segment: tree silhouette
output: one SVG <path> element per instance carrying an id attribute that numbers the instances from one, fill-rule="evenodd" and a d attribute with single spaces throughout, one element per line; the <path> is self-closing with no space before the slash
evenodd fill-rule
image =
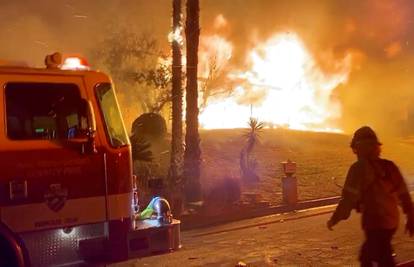
<path id="1" fill-rule="evenodd" d="M 154 112 L 159 113 L 167 103 L 171 102 L 171 82 L 172 76 L 169 55 L 163 53 L 158 43 L 151 34 L 145 33 L 138 34 L 126 28 L 115 28 L 109 32 L 101 42 L 98 42 L 91 52 L 94 63 L 99 67 L 110 74 L 119 90 L 121 102 L 136 102 L 140 104 L 140 108 L 142 112 Z M 126 89 L 128 88 L 134 88 L 134 90 Z"/>
<path id="2" fill-rule="evenodd" d="M 186 71 L 187 75 L 186 94 L 186 129 L 185 142 L 184 165 L 184 175 L 187 180 L 186 183 L 186 196 L 188 202 L 197 202 L 202 200 L 200 180 L 200 159 L 201 155 L 199 134 L 198 129 L 199 125 L 198 118 L 199 113 L 198 102 L 198 85 L 197 80 L 198 58 L 199 34 L 200 34 L 199 21 L 199 0 L 187 0 L 186 7 L 187 14 L 186 21 L 186 50 L 187 62 Z"/>
<path id="3" fill-rule="evenodd" d="M 182 77 L 181 46 L 178 34 L 181 35 L 181 0 L 173 0 L 173 21 L 171 47 L 172 45 L 172 93 L 172 134 L 171 149 L 170 172 L 170 179 L 173 184 L 178 185 L 181 181 L 181 171 L 183 147 L 182 134 L 182 100 L 183 96 L 182 89 Z"/>

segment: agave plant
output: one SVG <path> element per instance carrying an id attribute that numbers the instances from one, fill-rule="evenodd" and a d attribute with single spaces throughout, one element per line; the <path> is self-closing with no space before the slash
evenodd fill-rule
<path id="1" fill-rule="evenodd" d="M 246 138 L 246 149 L 248 153 L 250 153 L 256 144 L 259 143 L 260 139 L 260 135 L 264 127 L 264 123 L 263 122 L 259 122 L 257 118 L 252 118 L 252 116 L 249 120 L 248 124 L 249 128 L 245 132 L 243 136 Z"/>
<path id="2" fill-rule="evenodd" d="M 256 172 L 257 166 L 257 162 L 256 158 L 252 154 L 254 148 L 260 141 L 260 135 L 264 127 L 264 123 L 258 121 L 258 119 L 250 117 L 248 124 L 249 128 L 244 132 L 243 136 L 246 140 L 246 143 L 242 150 L 240 154 L 240 163 L 241 173 L 243 180 L 250 182 L 256 181 L 260 180 Z"/>

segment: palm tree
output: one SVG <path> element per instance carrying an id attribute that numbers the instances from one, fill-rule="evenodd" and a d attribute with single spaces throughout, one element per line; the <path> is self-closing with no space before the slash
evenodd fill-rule
<path id="1" fill-rule="evenodd" d="M 198 64 L 198 51 L 200 30 L 199 25 L 199 0 L 187 0 L 186 7 L 187 16 L 186 17 L 186 46 L 187 64 L 186 71 L 187 75 L 186 94 L 186 126 L 184 164 L 184 175 L 187 180 L 186 187 L 186 196 L 188 202 L 197 202 L 202 200 L 200 180 L 200 159 L 201 155 L 200 144 L 200 139 L 198 129 L 198 114 L 199 116 L 198 99 L 197 68 Z"/>
<path id="2" fill-rule="evenodd" d="M 172 39 L 172 55 L 173 59 L 172 66 L 172 137 L 171 148 L 170 171 L 170 175 L 171 181 L 174 186 L 180 184 L 181 178 L 181 171 L 183 147 L 182 134 L 182 100 L 183 96 L 182 89 L 182 78 L 181 45 L 177 35 L 181 34 L 181 0 L 173 0 L 173 24 L 172 35 L 174 36 Z"/>

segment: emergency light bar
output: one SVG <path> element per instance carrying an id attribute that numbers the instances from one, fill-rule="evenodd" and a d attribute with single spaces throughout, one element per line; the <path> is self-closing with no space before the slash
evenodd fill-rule
<path id="1" fill-rule="evenodd" d="M 45 59 L 45 64 L 47 68 L 56 68 L 64 70 L 89 70 L 90 68 L 89 64 L 87 62 L 84 58 L 76 56 L 68 56 L 64 57 L 61 53 L 53 53 L 55 54 L 47 55 Z"/>
<path id="2" fill-rule="evenodd" d="M 88 70 L 89 68 L 88 64 L 87 63 L 83 58 L 75 57 L 69 57 L 67 58 L 66 58 L 61 66 L 61 69 L 66 70 Z"/>

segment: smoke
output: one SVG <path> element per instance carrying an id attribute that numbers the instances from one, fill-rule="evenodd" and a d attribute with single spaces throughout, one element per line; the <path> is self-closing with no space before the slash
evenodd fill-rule
<path id="1" fill-rule="evenodd" d="M 381 131 L 391 134 L 412 134 L 414 130 L 414 94 L 411 71 L 413 67 L 414 17 L 414 2 L 407 0 L 336 0 L 234 0 L 230 1 L 212 0 L 201 0 L 201 34 L 206 35 L 218 34 L 233 44 L 232 55 L 229 64 L 233 68 L 239 70 L 248 69 L 247 52 L 276 33 L 293 32 L 301 38 L 321 69 L 328 73 L 336 73 L 341 66 L 337 62 L 352 54 L 352 69 L 347 82 L 339 86 L 331 97 L 340 102 L 342 109 L 342 115 L 338 122 L 345 131 L 351 132 L 357 127 L 368 124 Z M 55 51 L 74 52 L 87 55 L 97 42 L 102 39 L 111 27 L 125 26 L 137 32 L 151 32 L 165 50 L 169 48 L 167 37 L 171 22 L 171 1 L 154 0 L 150 1 L 138 0 L 92 0 L 88 1 L 76 0 L 57 1 L 51 0 L 0 0 L 0 22 L 2 26 L 0 32 L 2 43 L 0 47 L 0 58 L 8 60 L 23 60 L 38 66 L 42 64 L 44 56 Z"/>
<path id="2" fill-rule="evenodd" d="M 32 65 L 41 66 L 45 55 L 57 51 L 68 53 L 79 53 L 87 56 L 96 43 L 103 39 L 110 30 L 124 27 L 139 32 L 150 32 L 161 42 L 169 44 L 165 36 L 169 29 L 170 15 L 169 5 L 165 5 L 165 1 L 158 0 L 148 1 L 97 0 L 90 1 L 74 0 L 64 0 L 60 1 L 48 0 L 18 0 L 12 1 L 0 0 L 0 22 L 2 26 L 0 30 L 0 35 L 2 42 L 0 49 L 0 58 L 8 60 L 23 60 Z"/>
<path id="3" fill-rule="evenodd" d="M 168 49 L 167 33 L 170 27 L 170 5 L 165 5 L 165 1 L 158 0 L 146 1 L 100 0 L 87 1 L 79 0 L 18 0 L 12 1 L 0 0 L 0 22 L 2 26 L 0 30 L 0 37 L 2 41 L 0 48 L 0 59 L 25 62 L 32 66 L 43 67 L 43 62 L 46 55 L 57 51 L 68 54 L 79 54 L 85 56 L 92 66 L 106 71 L 108 68 L 99 64 L 100 59 L 95 58 L 96 52 L 105 39 L 125 30 L 135 33 L 139 36 L 145 33 L 151 33 L 151 38 L 156 39 L 164 49 Z M 143 112 L 137 100 L 139 95 L 137 88 L 116 83 L 122 110 L 128 124 L 126 128 L 130 128 L 130 123 Z M 140 92 L 146 89 L 151 90 L 144 87 Z"/>
<path id="4" fill-rule="evenodd" d="M 336 73 L 341 66 L 336 63 L 348 55 L 352 55 L 352 69 L 347 82 L 339 86 L 331 97 L 339 101 L 342 107 L 342 115 L 339 121 L 340 127 L 349 132 L 362 125 L 371 125 L 385 134 L 412 134 L 414 129 L 413 124 L 414 114 L 412 76 L 409 71 L 413 66 L 413 44 L 414 2 L 407 0 L 388 1 L 384 0 L 352 1 L 345 0 L 333 1 L 299 1 L 267 0 L 241 1 L 205 1 L 203 25 L 209 25 L 206 21 L 213 21 L 213 15 L 222 14 L 229 22 L 226 37 L 235 44 L 233 60 L 235 64 L 243 65 L 246 51 L 278 32 L 294 32 L 298 34 L 312 53 L 318 64 L 326 73 Z M 205 27 L 203 32 L 209 32 L 209 26 Z"/>

